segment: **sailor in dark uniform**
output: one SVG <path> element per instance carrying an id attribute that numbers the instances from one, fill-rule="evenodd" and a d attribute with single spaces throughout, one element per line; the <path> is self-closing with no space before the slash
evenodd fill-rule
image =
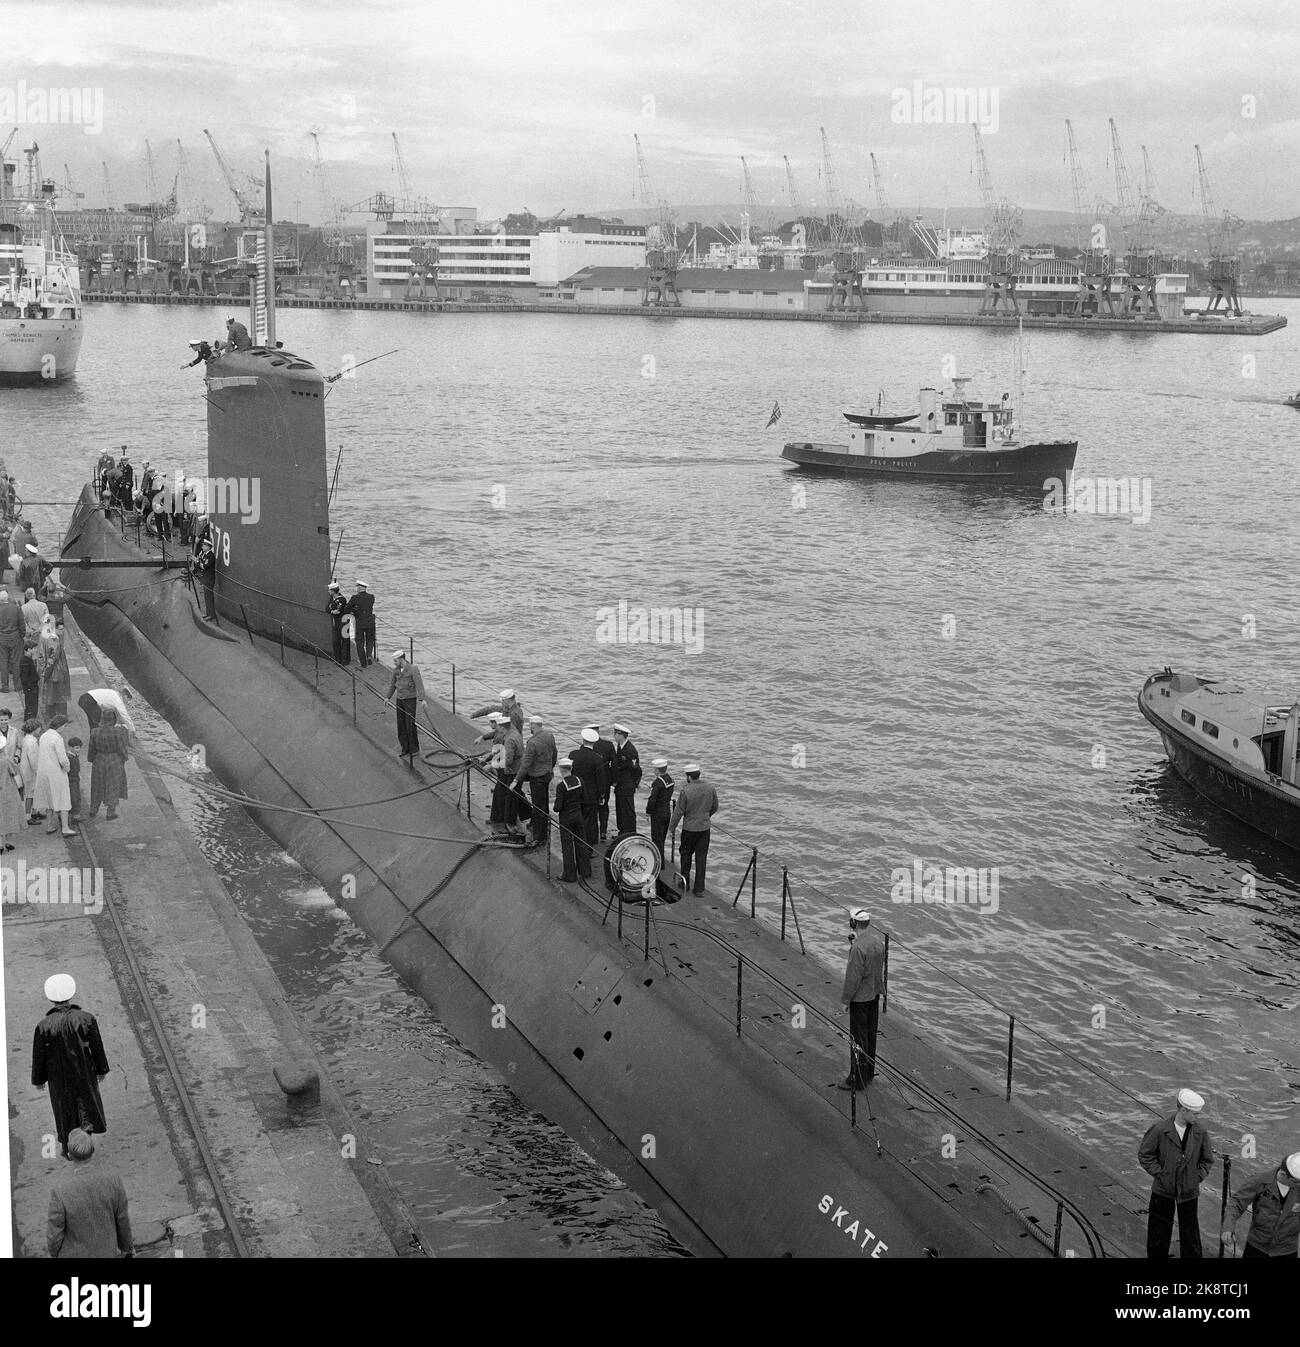
<path id="1" fill-rule="evenodd" d="M 598 807 L 598 833 L 600 842 L 606 840 L 608 830 L 610 793 L 614 779 L 613 763 L 615 748 L 613 742 L 603 737 L 600 733 L 601 728 L 596 722 L 585 727 L 597 731 L 595 748 L 602 758 L 605 770 Z"/>
<path id="2" fill-rule="evenodd" d="M 591 875 L 590 859 L 587 851 L 585 870 L 579 871 L 580 852 L 583 842 L 582 782 L 572 775 L 573 760 L 565 756 L 556 763 L 560 775 L 555 787 L 554 810 L 557 815 L 562 847 L 563 865 L 562 881 L 568 883 L 577 882 L 580 873 L 587 877 Z"/>
<path id="3" fill-rule="evenodd" d="M 124 511 L 130 511 L 133 507 L 135 477 L 133 465 L 130 463 L 128 454 L 124 451 L 120 458 L 117 467 L 118 475 L 118 495 L 117 502 Z"/>
<path id="4" fill-rule="evenodd" d="M 106 450 L 101 454 L 96 467 L 96 490 L 102 492 L 106 484 L 109 472 L 116 466 L 116 460 L 110 450 Z"/>
<path id="5" fill-rule="evenodd" d="M 205 617 L 212 622 L 217 620 L 214 595 L 216 570 L 216 556 L 211 540 L 205 537 L 190 564 L 196 582 L 201 586 L 203 592 Z"/>
<path id="6" fill-rule="evenodd" d="M 366 582 L 356 580 L 357 592 L 347 600 L 345 611 L 353 616 L 355 624 L 355 638 L 358 660 L 361 667 L 366 667 L 375 659 L 375 636 L 374 599 Z"/>
<path id="7" fill-rule="evenodd" d="M 578 872 L 585 876 L 590 875 L 591 850 L 597 840 L 597 818 L 599 802 L 608 789 L 604 758 L 597 750 L 598 731 L 590 726 L 582 733 L 583 745 L 571 755 L 572 768 L 582 787 L 583 844 L 578 849 Z"/>
<path id="8" fill-rule="evenodd" d="M 650 822 L 651 837 L 665 864 L 667 859 L 665 847 L 669 826 L 674 783 L 667 770 L 668 762 L 667 758 L 655 758 L 652 763 L 656 774 L 651 783 L 646 809 Z"/>
<path id="9" fill-rule="evenodd" d="M 139 481 L 140 508 L 146 517 L 146 531 L 148 531 L 148 516 L 152 511 L 152 497 L 154 490 L 155 473 L 150 462 L 146 459 Z"/>
<path id="10" fill-rule="evenodd" d="M 95 1017 L 72 1002 L 76 989 L 72 976 L 57 973 L 45 981 L 45 993 L 52 1006 L 34 1030 L 31 1083 L 42 1090 L 48 1084 L 57 1138 L 66 1159 L 69 1133 L 78 1127 L 87 1132 L 106 1133 L 107 1127 L 99 1084 L 110 1070 Z"/>
<path id="11" fill-rule="evenodd" d="M 196 352 L 194 359 L 181 368 L 190 368 L 202 362 L 210 361 L 214 354 L 212 347 L 207 341 L 199 339 L 192 339 L 189 343 L 190 347 Z"/>
<path id="12" fill-rule="evenodd" d="M 327 605 L 327 611 L 330 616 L 334 659 L 340 666 L 347 666 L 350 662 L 350 640 L 344 635 L 343 624 L 348 602 L 342 597 L 340 584 L 336 581 L 331 581 L 328 586 L 330 596 Z"/>
<path id="13" fill-rule="evenodd" d="M 624 725 L 616 724 L 614 728 L 615 736 L 615 749 L 612 762 L 612 777 L 615 805 L 617 834 L 624 835 L 636 832 L 635 793 L 640 784 L 642 777 L 638 751 L 630 738 L 630 730 Z"/>

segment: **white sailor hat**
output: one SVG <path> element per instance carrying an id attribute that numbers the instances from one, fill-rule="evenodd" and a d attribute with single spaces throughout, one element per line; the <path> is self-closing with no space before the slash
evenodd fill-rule
<path id="1" fill-rule="evenodd" d="M 851 921 L 858 924 L 866 924 L 870 922 L 871 918 L 871 914 L 865 909 L 860 908 L 851 911 L 850 916 Z"/>
<path id="2" fill-rule="evenodd" d="M 529 717 L 530 724 L 544 724 L 542 716 L 535 714 Z"/>
<path id="3" fill-rule="evenodd" d="M 332 590 L 334 589 L 338 589 L 341 587 L 339 582 L 333 580 L 327 584 L 327 588 Z"/>
<path id="4" fill-rule="evenodd" d="M 1190 1089 L 1184 1088 L 1178 1092 L 1177 1101 L 1180 1106 L 1189 1110 L 1198 1111 L 1203 1108 L 1205 1102 L 1202 1096 Z"/>
<path id="5" fill-rule="evenodd" d="M 515 694 L 513 689 L 503 689 L 500 694 L 502 701 L 514 698 Z"/>
<path id="6" fill-rule="evenodd" d="M 592 744 L 596 743 L 599 738 L 597 730 L 589 726 L 582 731 L 582 738 L 585 743 Z"/>
<path id="7" fill-rule="evenodd" d="M 1293 1179 L 1300 1180 L 1300 1150 L 1288 1156 L 1284 1162 L 1287 1172 Z"/>
<path id="8" fill-rule="evenodd" d="M 34 544 L 28 543 L 26 546 L 26 551 L 33 553 L 38 553 L 38 548 Z"/>
<path id="9" fill-rule="evenodd" d="M 701 769 L 698 763 L 687 763 L 684 767 L 684 771 L 688 774 L 699 773 Z"/>
<path id="10" fill-rule="evenodd" d="M 652 766 L 656 768 L 667 768 L 669 760 L 661 757 L 652 760 Z"/>
<path id="11" fill-rule="evenodd" d="M 50 976 L 44 984 L 44 991 L 48 1000 L 55 1003 L 69 1002 L 76 993 L 76 985 L 74 979 L 69 975 L 60 973 Z"/>
<path id="12" fill-rule="evenodd" d="M 557 766 L 568 769 L 572 768 L 572 761 L 570 757 L 565 757 L 558 760 Z"/>
<path id="13" fill-rule="evenodd" d="M 359 579 L 354 582 L 358 587 L 363 588 L 369 588 L 368 583 Z"/>
<path id="14" fill-rule="evenodd" d="M 488 722 L 494 725 L 502 723 L 508 720 L 509 718 L 498 712 L 490 712 L 487 717 Z"/>
<path id="15" fill-rule="evenodd" d="M 588 729 L 593 729 L 599 731 L 601 727 L 598 722 L 590 722 L 584 727 Z"/>
<path id="16" fill-rule="evenodd" d="M 620 723 L 615 723 L 613 728 L 616 733 L 621 733 L 626 735 L 630 735 L 630 729 L 626 726 Z"/>
<path id="17" fill-rule="evenodd" d="M 394 660 L 407 658 L 407 653 L 401 650 L 393 651 L 391 658 Z"/>

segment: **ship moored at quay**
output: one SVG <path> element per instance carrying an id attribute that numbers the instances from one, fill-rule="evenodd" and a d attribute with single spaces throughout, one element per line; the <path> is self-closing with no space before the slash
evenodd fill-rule
<path id="1" fill-rule="evenodd" d="M 394 756 L 386 667 L 344 668 L 329 659 L 330 627 L 320 599 L 332 574 L 323 377 L 311 362 L 276 345 L 274 302 L 254 309 L 254 346 L 217 352 L 205 364 L 209 475 L 222 479 L 260 477 L 262 522 L 237 528 L 238 515 L 215 513 L 217 622 L 204 618 L 175 555 L 157 554 L 135 521 L 85 487 L 63 542 L 63 570 L 75 619 L 187 742 L 205 744 L 208 767 L 343 906 L 460 1040 L 505 1072 L 512 1088 L 641 1192 L 685 1245 L 698 1253 L 749 1256 L 1138 1256 L 1145 1202 L 1118 1172 L 1018 1099 L 981 1080 L 890 1006 L 885 1017 L 877 1084 L 862 1093 L 827 1088 L 843 1073 L 848 1044 L 833 1015 L 838 982 L 832 970 L 714 891 L 664 907 L 554 882 L 550 850 L 523 852 L 484 835 L 474 816 L 486 794 L 472 725 L 432 697 L 422 727 L 438 746 L 409 763 Z"/>

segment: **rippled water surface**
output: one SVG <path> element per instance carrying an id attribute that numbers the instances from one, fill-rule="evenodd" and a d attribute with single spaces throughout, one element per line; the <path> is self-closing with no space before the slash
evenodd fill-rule
<path id="1" fill-rule="evenodd" d="M 327 371 L 399 348 L 334 385 L 327 407 L 331 453 L 344 449 L 333 519 L 343 580 L 361 574 L 377 591 L 381 647 L 411 632 L 432 694 L 475 701 L 509 684 L 570 735 L 590 718 L 631 723 L 643 757 L 699 758 L 723 799 L 710 866 L 738 883 L 749 841 L 760 844 L 759 908 L 779 906 L 779 864 L 789 865 L 805 938 L 838 964 L 844 907 L 868 903 L 894 936 L 890 1001 L 994 1076 L 1002 1075 L 1006 1021 L 953 979 L 1017 1015 L 1017 1088 L 1128 1171 L 1145 1113 L 1083 1064 L 1159 1107 L 1184 1082 L 1201 1089 L 1217 1141 L 1251 1132 L 1266 1155 L 1300 1145 L 1297 957 L 1300 952 L 1300 860 L 1203 804 L 1173 775 L 1135 700 L 1145 676 L 1166 664 L 1237 679 L 1289 701 L 1300 689 L 1300 645 L 1295 586 L 1300 415 L 1279 403 L 1300 384 L 1300 302 L 1271 301 L 1294 325 L 1262 339 L 1037 332 L 1026 335 L 1030 428 L 1079 441 L 1078 474 L 1151 479 L 1151 521 L 1060 515 L 986 490 L 794 477 L 778 459 L 783 438 L 841 440 L 839 409 L 876 399 L 905 410 L 950 357 L 986 396 L 1012 388 L 1013 337 L 997 331 L 631 318 L 282 312 L 279 335 Z M 464 1251 L 670 1251 L 651 1216 L 451 1042 L 339 911 L 279 852 L 268 871 L 244 818 L 195 800 L 187 806 L 346 1082 L 407 1164 L 402 1191 Z M 188 337 L 217 331 L 221 310 L 91 306 L 80 374 L 68 387 L 0 393 L 2 449 L 30 498 L 69 499 L 99 449 L 120 442 L 169 467 L 201 468 L 204 410 L 197 371 L 179 371 Z M 998 911 L 890 903 L 891 872 L 914 862 L 998 868 Z M 623 602 L 703 611 L 703 649 L 598 642 L 598 612 Z M 762 429 L 776 399 L 784 419 Z"/>

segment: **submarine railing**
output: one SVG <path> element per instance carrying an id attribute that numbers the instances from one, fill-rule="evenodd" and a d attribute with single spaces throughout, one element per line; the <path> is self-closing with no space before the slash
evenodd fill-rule
<path id="1" fill-rule="evenodd" d="M 1006 1055 L 1006 1099 L 1011 1099 L 1015 1046 L 1015 1015 L 931 961 L 914 949 L 909 949 L 910 955 L 926 965 L 946 982 L 959 988 L 999 1015 L 1006 1017 L 1008 1024 Z M 1041 1031 L 1029 1027 L 1028 1031 L 1091 1075 L 1150 1114 L 1160 1116 L 1157 1111 L 1108 1076 Z M 715 824 L 711 832 L 742 845 L 748 853 L 748 866 L 731 904 L 736 907 L 746 876 L 751 881 L 751 917 L 757 920 L 757 874 L 760 849 L 756 846 L 733 837 Z M 348 675 L 351 686 L 352 714 L 355 723 L 358 713 L 357 702 L 358 686 L 370 693 L 386 708 L 395 711 L 395 706 L 380 689 L 373 686 L 350 664 L 345 666 L 333 665 Z M 793 918 L 802 954 L 806 952 L 799 924 L 788 867 L 782 865 L 782 904 L 779 934 L 785 940 L 787 906 Z M 312 652 L 317 662 L 322 654 L 334 665 L 332 652 L 326 652 L 305 633 L 283 623 L 276 617 L 282 636 L 285 631 L 291 632 L 297 644 L 306 652 Z M 465 768 L 466 817 L 469 818 L 469 788 L 474 771 L 481 773 L 487 786 L 495 787 L 495 777 L 480 762 L 466 755 Z M 840 903 L 805 880 L 806 887 L 833 907 L 843 907 Z M 549 841 L 562 826 L 553 818 L 548 829 L 547 864 L 549 873 L 551 845 Z M 466 667 L 450 664 L 454 677 L 463 681 Z M 251 641 L 253 637 L 244 604 L 238 605 Z M 403 640 L 414 659 L 415 645 L 413 636 L 406 635 Z M 887 955 L 885 982 L 888 989 L 892 968 Z M 899 942 L 886 932 L 887 951 L 892 952 L 892 945 Z M 124 511 L 115 506 L 109 509 L 118 513 L 125 533 Z M 256 604 L 247 604 L 253 612 L 270 618 L 271 614 L 261 614 Z M 138 546 L 139 542 L 140 519 L 138 513 L 135 522 Z M 649 958 L 648 930 L 644 948 L 644 958 Z M 829 1024 L 843 1036 L 845 1031 L 828 1019 Z M 882 995 L 882 1013 L 887 1011 L 887 999 Z M 775 976 L 760 968 L 760 972 L 778 982 Z M 187 583 L 193 587 L 193 577 L 186 572 Z M 73 564 L 73 558 L 66 558 L 63 564 Z M 240 586 L 255 593 L 261 592 L 247 586 Z M 702 932 L 713 939 L 720 939 L 709 932 Z M 710 860 L 717 860 L 711 847 Z M 461 802 L 457 799 L 455 805 L 459 812 Z M 380 646 L 376 633 L 376 652 Z M 737 957 L 745 957 L 737 951 Z M 98 505 L 91 508 L 105 508 Z"/>

